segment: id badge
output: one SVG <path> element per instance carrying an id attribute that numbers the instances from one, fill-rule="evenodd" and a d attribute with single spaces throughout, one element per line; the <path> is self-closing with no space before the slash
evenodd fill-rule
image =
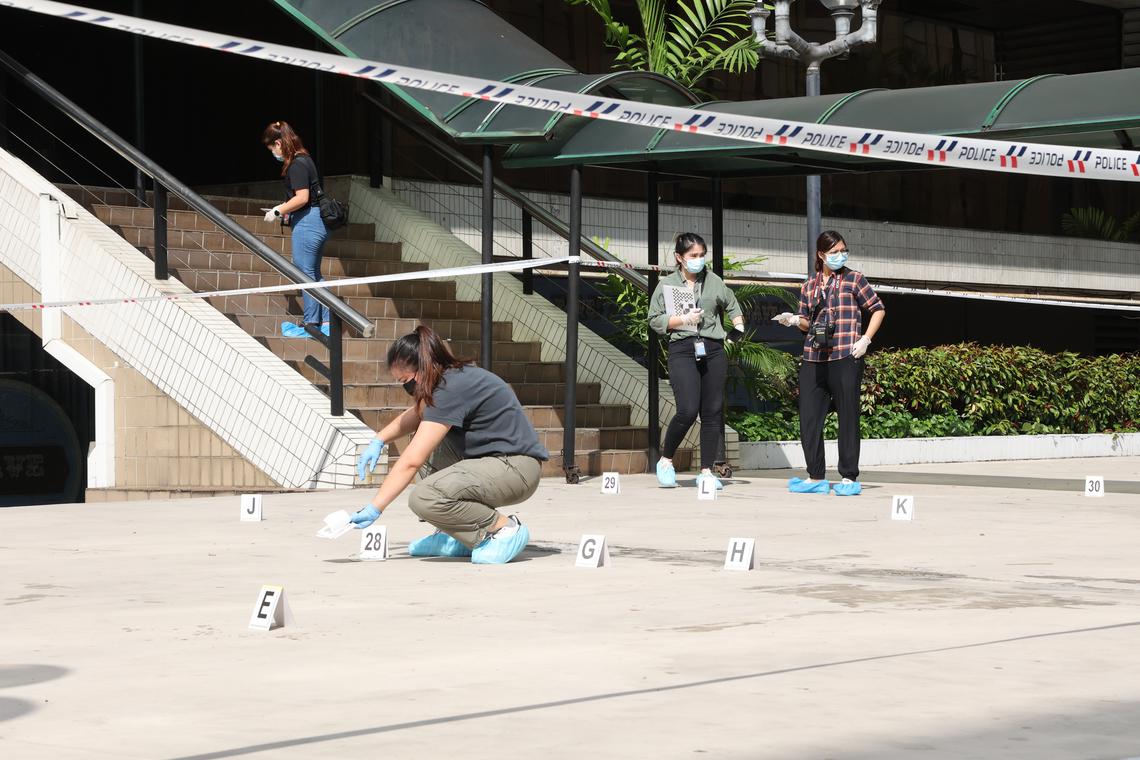
<path id="1" fill-rule="evenodd" d="M 707 355 L 706 350 L 705 342 L 702 340 L 697 340 L 694 344 L 694 351 L 696 359 L 699 360 L 703 358 Z"/>

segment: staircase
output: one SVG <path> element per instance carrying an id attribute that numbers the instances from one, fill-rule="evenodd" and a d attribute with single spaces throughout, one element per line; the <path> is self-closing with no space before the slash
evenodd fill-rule
<path id="1" fill-rule="evenodd" d="M 424 323 L 448 340 L 455 355 L 477 361 L 480 349 L 480 301 L 457 301 L 455 282 L 424 280 L 339 288 L 335 292 L 351 307 L 375 322 L 374 338 L 345 337 L 344 344 L 345 407 L 376 431 L 407 407 L 408 396 L 387 372 L 385 356 L 394 339 Z M 171 274 L 193 291 L 206 291 L 286 284 L 286 279 L 206 219 L 171 197 L 168 218 L 168 255 Z M 493 324 L 493 371 L 510 383 L 551 456 L 542 473 L 548 476 L 561 475 L 565 384 L 565 368 L 560 362 L 542 362 L 539 343 L 513 340 L 511 322 Z M 604 472 L 641 473 L 648 471 L 646 428 L 631 426 L 629 406 L 600 404 L 601 389 L 598 383 L 577 384 L 575 461 L 584 475 Z M 210 303 L 307 379 L 327 392 L 326 380 L 304 361 L 309 354 L 327 363 L 327 349 L 316 340 L 280 338 L 281 321 L 300 321 L 300 294 L 265 294 L 208 299 Z M 426 264 L 402 261 L 399 242 L 376 242 L 372 224 L 351 224 L 333 233 L 325 246 L 322 272 L 328 279 L 426 270 Z M 152 210 L 135 206 L 131 194 L 121 190 L 73 187 L 64 189 L 130 243 L 149 255 L 153 244 Z M 208 200 L 285 257 L 290 256 L 290 231 L 275 222 L 264 222 L 259 208 L 274 205 L 274 201 L 211 196 Z M 677 453 L 678 470 L 687 467 L 692 453 L 686 449 Z M 389 458 L 399 457 L 401 441 L 389 448 Z"/>

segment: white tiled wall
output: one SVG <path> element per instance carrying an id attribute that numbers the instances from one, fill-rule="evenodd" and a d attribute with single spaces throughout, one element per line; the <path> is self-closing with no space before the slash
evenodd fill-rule
<path id="1" fill-rule="evenodd" d="M 872 278 L 931 282 L 1079 290 L 1140 291 L 1140 246 L 1072 238 L 1010 234 L 824 217 L 823 228 L 841 231 L 853 253 L 851 265 Z M 728 258 L 766 258 L 750 268 L 777 272 L 800 273 L 806 268 L 803 217 L 728 209 L 725 213 L 725 250 Z M 480 248 L 480 188 L 396 179 L 393 187 L 402 198 L 476 249 Z M 583 200 L 583 231 L 619 258 L 630 263 L 646 263 L 645 203 L 587 198 Z M 679 232 L 694 231 L 710 240 L 711 224 L 709 208 L 663 205 L 660 212 L 660 261 L 668 262 L 672 238 Z M 517 210 L 508 201 L 496 199 L 496 252 L 521 256 L 521 223 Z M 535 223 L 535 255 L 566 256 L 567 244 Z M 534 200 L 564 221 L 568 218 L 568 198 L 563 194 L 527 193 Z"/>
<path id="2" fill-rule="evenodd" d="M 290 488 L 351 486 L 357 446 L 368 442 L 373 433 L 354 416 L 331 417 L 327 398 L 235 324 L 203 301 L 192 300 L 141 305 L 68 308 L 68 315 L 279 484 Z M 10 154 L 0 151 L 0 261 L 38 290 L 40 286 L 38 253 L 39 229 L 37 210 L 41 193 L 55 196 L 73 210 L 75 219 L 59 218 L 63 299 L 144 296 L 189 292 L 178 280 L 155 281 L 150 260 Z"/>

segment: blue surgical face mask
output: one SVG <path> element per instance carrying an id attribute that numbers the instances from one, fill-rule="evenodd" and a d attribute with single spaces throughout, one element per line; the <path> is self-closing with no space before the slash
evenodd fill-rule
<path id="1" fill-rule="evenodd" d="M 284 157 L 283 155 L 274 153 L 273 155 L 275 159 L 279 162 L 283 162 L 284 161 Z"/>
<path id="2" fill-rule="evenodd" d="M 696 274 L 701 272 L 705 266 L 705 262 L 704 258 L 698 258 L 694 259 L 688 258 L 685 261 L 685 268 L 691 273 Z"/>
<path id="3" fill-rule="evenodd" d="M 837 271 L 843 268 L 848 259 L 849 253 L 845 250 L 843 251 L 830 254 L 825 258 L 825 262 L 828 268 L 833 271 Z"/>

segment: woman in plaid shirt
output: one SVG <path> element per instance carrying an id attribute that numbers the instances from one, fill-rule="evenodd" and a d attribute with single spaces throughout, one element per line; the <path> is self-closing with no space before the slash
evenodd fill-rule
<path id="1" fill-rule="evenodd" d="M 862 486 L 858 483 L 860 446 L 860 388 L 864 365 L 863 357 L 886 316 L 884 306 L 861 272 L 847 268 L 848 249 L 843 237 L 835 231 L 826 231 L 817 240 L 816 274 L 802 285 L 798 314 L 781 314 L 775 319 L 786 326 L 796 326 L 806 334 L 799 377 L 800 390 L 799 401 L 801 440 L 808 471 L 808 479 L 791 478 L 788 490 L 803 493 L 827 493 L 831 487 L 825 477 L 824 422 L 833 402 L 839 418 L 839 472 L 844 480 L 833 487 L 836 495 L 859 495 Z M 872 314 L 867 329 L 863 334 L 863 311 Z"/>

